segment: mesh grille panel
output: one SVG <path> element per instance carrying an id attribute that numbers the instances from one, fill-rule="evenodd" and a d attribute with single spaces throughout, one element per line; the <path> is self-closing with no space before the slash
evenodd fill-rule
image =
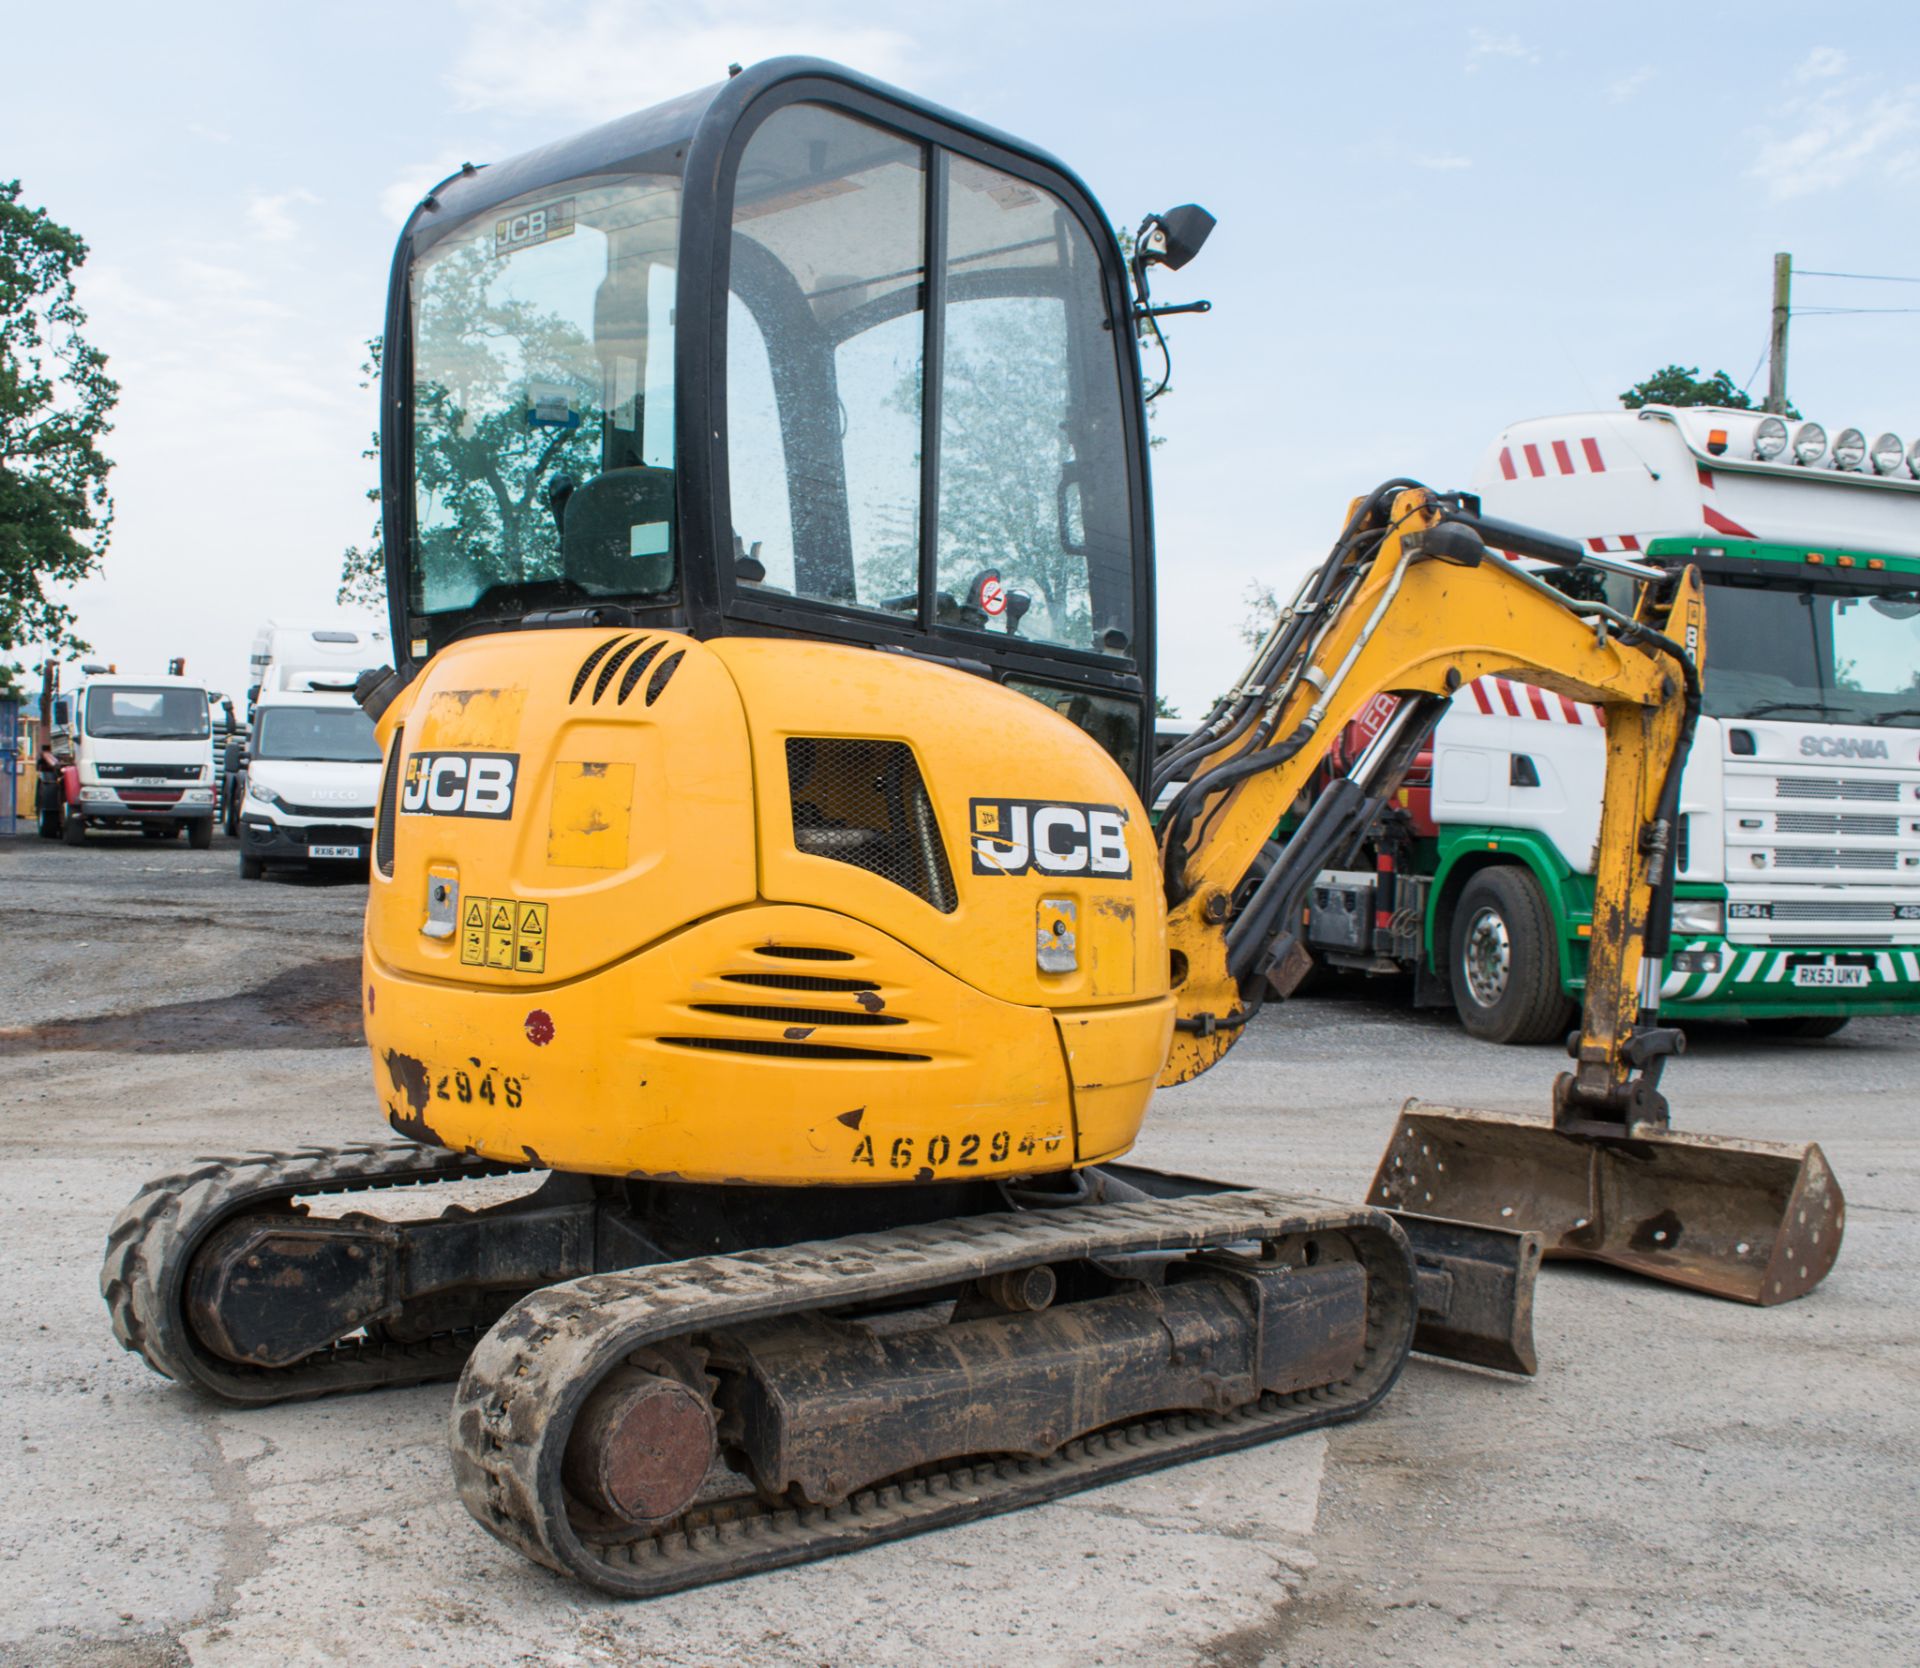
<path id="1" fill-rule="evenodd" d="M 379 871 L 384 876 L 391 877 L 394 871 L 395 851 L 395 829 L 400 763 L 403 751 L 404 729 L 396 729 L 390 748 L 379 801 L 374 860 Z"/>
<path id="2" fill-rule="evenodd" d="M 861 739 L 795 737 L 786 741 L 796 847 L 802 852 L 862 868 L 908 890 L 942 912 L 951 912 L 958 902 L 944 844 L 912 750 L 904 743 Z"/>
<path id="3" fill-rule="evenodd" d="M 1888 921 L 1894 919 L 1894 905 L 1886 902 L 1777 900 L 1771 904 L 1771 918 L 1776 921 Z"/>
<path id="4" fill-rule="evenodd" d="M 1776 826 L 1780 833 L 1849 835 L 1858 837 L 1895 836 L 1898 832 L 1897 816 L 1809 812 L 1781 812 L 1776 814 Z"/>
<path id="5" fill-rule="evenodd" d="M 1774 864 L 1780 868 L 1811 869 L 1836 869 L 1843 868 L 1892 870 L 1898 867 L 1898 852 L 1891 850 L 1858 849 L 1852 850 L 1780 848 L 1774 852 Z"/>
<path id="6" fill-rule="evenodd" d="M 1843 799 L 1890 802 L 1897 801 L 1900 786 L 1894 781 L 1809 777 L 1779 777 L 1775 785 L 1780 798 L 1812 798 Z"/>

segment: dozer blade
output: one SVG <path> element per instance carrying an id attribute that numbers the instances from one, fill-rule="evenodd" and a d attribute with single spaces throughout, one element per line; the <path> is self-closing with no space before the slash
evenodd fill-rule
<path id="1" fill-rule="evenodd" d="M 1818 1284 L 1835 1262 L 1845 1222 L 1842 1192 L 1818 1145 L 1746 1141 L 1638 1125 L 1629 1139 L 1567 1134 L 1543 1120 L 1408 1101 L 1374 1179 L 1368 1200 L 1380 1206 L 1541 1234 L 1546 1257 L 1595 1261 L 1700 1292 L 1758 1305 L 1774 1305 L 1802 1296 Z"/>

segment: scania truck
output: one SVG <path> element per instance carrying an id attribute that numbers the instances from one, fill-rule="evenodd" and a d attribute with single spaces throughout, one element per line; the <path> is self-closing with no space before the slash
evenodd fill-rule
<path id="1" fill-rule="evenodd" d="M 1485 515 L 1556 531 L 1629 565 L 1698 565 L 1708 596 L 1704 711 L 1684 781 L 1673 950 L 1662 973 L 1661 1010 L 1671 1018 L 1738 1019 L 1778 1037 L 1827 1037 L 1856 1015 L 1920 1011 L 1920 443 L 1741 410 L 1652 406 L 1516 423 L 1489 447 L 1475 483 Z M 1483 679 L 1465 686 L 1352 868 L 1325 872 L 1309 899 L 1307 939 L 1321 963 L 1369 972 L 1410 974 L 1416 1003 L 1455 1006 L 1470 1032 L 1501 1042 L 1538 1042 L 1565 1035 L 1584 982 L 1606 737 L 1597 710 L 1506 679 Z M 1384 697 L 1367 721 L 1377 729 L 1393 705 Z"/>

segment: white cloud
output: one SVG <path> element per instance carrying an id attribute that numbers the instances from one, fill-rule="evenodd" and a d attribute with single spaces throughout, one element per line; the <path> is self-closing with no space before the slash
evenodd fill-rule
<path id="1" fill-rule="evenodd" d="M 790 53 L 826 57 L 884 79 L 900 79 L 908 62 L 908 39 L 900 32 L 852 20 L 835 21 L 828 5 L 815 5 L 806 19 L 795 18 L 793 8 L 760 0 L 688 5 L 672 0 L 517 0 L 469 0 L 470 32 L 454 56 L 447 82 L 462 107 L 510 114 L 565 116 L 574 124 L 626 114 L 725 78 L 729 66 Z"/>
<path id="2" fill-rule="evenodd" d="M 304 188 L 295 187 L 279 193 L 254 192 L 250 195 L 247 206 L 248 219 L 256 235 L 267 242 L 291 242 L 298 233 L 295 211 L 299 207 L 317 204 L 321 199 Z"/>
<path id="3" fill-rule="evenodd" d="M 1824 84 L 1820 91 L 1787 100 L 1771 136 L 1760 142 L 1749 172 L 1776 202 L 1843 187 L 1869 171 L 1882 180 L 1907 179 L 1920 173 L 1920 84 L 1876 92 L 1865 77 Z"/>
<path id="4" fill-rule="evenodd" d="M 1531 65 L 1540 62 L 1540 53 L 1513 34 L 1499 34 L 1480 28 L 1472 28 L 1469 33 L 1470 44 L 1465 65 L 1467 74 L 1475 73 L 1485 64 L 1498 61 Z"/>
<path id="5" fill-rule="evenodd" d="M 1418 156 L 1413 158 L 1414 165 L 1423 169 L 1437 171 L 1453 171 L 1471 169 L 1472 159 L 1464 156 L 1450 155 Z"/>
<path id="6" fill-rule="evenodd" d="M 1644 65 L 1612 83 L 1607 90 L 1608 101 L 1616 105 L 1630 102 L 1650 83 L 1654 80 L 1658 72 L 1652 65 Z"/>
<path id="7" fill-rule="evenodd" d="M 1848 61 L 1847 54 L 1840 49 L 1829 47 L 1815 47 L 1795 72 L 1795 80 L 1802 82 L 1833 78 L 1845 72 Z"/>

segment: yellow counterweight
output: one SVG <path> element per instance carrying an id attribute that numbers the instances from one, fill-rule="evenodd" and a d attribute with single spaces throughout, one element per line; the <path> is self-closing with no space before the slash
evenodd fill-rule
<path id="1" fill-rule="evenodd" d="M 559 630 L 477 637 L 443 650 L 381 720 L 388 769 L 366 931 L 366 1021 L 379 1097 L 396 1130 L 457 1150 L 593 1173 L 771 1185 L 861 1185 L 1036 1173 L 1109 1159 L 1132 1145 L 1167 1048 L 1173 1016 L 1157 860 L 1148 820 L 1123 772 L 1084 732 L 1030 698 L 926 661 L 816 643 L 743 637 L 705 644 L 679 634 Z"/>

